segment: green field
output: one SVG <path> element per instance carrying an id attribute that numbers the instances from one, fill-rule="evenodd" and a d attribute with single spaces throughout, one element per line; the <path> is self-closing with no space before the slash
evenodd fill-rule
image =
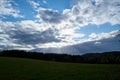
<path id="1" fill-rule="evenodd" d="M 20 58 L 16 58 L 0 57 L 0 80 L 120 80 L 120 65 L 114 64 L 87 64 L 71 63 L 67 63 L 55 62 L 45 61 L 29 59 Z"/>

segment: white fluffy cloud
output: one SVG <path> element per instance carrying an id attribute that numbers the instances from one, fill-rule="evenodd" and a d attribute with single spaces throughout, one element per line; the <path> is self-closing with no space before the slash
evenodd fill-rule
<path id="1" fill-rule="evenodd" d="M 28 1 L 33 7 L 34 8 L 36 9 L 37 8 L 41 5 L 40 4 L 39 2 L 35 2 L 34 0 L 28 0 Z"/>
<path id="2" fill-rule="evenodd" d="M 74 23 L 79 26 L 83 26 L 89 24 L 95 24 L 97 25 L 107 23 L 115 24 L 119 24 L 120 20 L 119 15 L 120 17 L 120 0 L 78 0 L 78 3 L 75 5 L 74 5 L 72 9 L 70 9 L 64 10 L 64 14 L 69 16 L 69 20 L 73 22 Z"/>
<path id="3" fill-rule="evenodd" d="M 43 26 L 40 24 L 30 20 L 24 20 L 26 21 L 14 22 L 9 22 L 5 21 L 7 22 L 0 21 L 0 45 L 4 46 L 3 48 L 7 49 L 10 48 L 10 45 L 12 49 L 13 48 L 15 47 L 17 49 L 18 47 L 18 50 L 21 46 L 22 50 L 24 48 L 29 48 L 27 49 L 35 48 L 32 46 L 36 46 L 40 44 L 42 46 L 43 44 L 52 43 L 52 42 L 57 43 L 61 42 L 61 38 L 60 40 L 57 36 L 59 35 L 57 31 L 58 30 L 56 30 L 53 28 L 46 28 L 45 30 L 44 26 Z"/>
<path id="4" fill-rule="evenodd" d="M 90 24 L 94 24 L 98 25 L 106 23 L 110 23 L 114 25 L 115 24 L 119 24 L 120 20 L 119 15 L 120 17 L 120 0 L 77 0 L 77 2 L 71 9 L 67 9 L 63 10 L 63 13 L 60 13 L 56 10 L 48 9 L 40 7 L 37 7 L 40 5 L 34 1 L 30 0 L 33 6 L 33 7 L 37 8 L 34 10 L 38 12 L 37 18 L 41 18 L 39 19 L 41 20 L 54 23 L 57 22 L 57 24 L 62 24 L 65 22 L 61 23 L 63 21 L 67 22 L 66 23 L 66 25 L 76 27 L 80 27 Z"/>
<path id="5" fill-rule="evenodd" d="M 72 41 L 74 42 L 73 38 L 80 37 L 81 36 L 82 38 L 84 34 L 78 34 L 80 35 L 76 34 L 74 31 L 78 28 L 86 26 L 84 25 L 93 24 L 100 25 L 105 23 L 109 23 L 113 25 L 115 24 L 119 24 L 120 20 L 119 15 L 120 17 L 120 12 L 119 14 L 120 8 L 120 1 L 118 0 L 110 0 L 112 1 L 106 0 L 79 0 L 76 2 L 78 3 L 74 5 L 71 9 L 67 9 L 63 10 L 63 13 L 59 13 L 57 10 L 48 9 L 39 7 L 37 11 L 38 11 L 37 17 L 41 22 L 43 24 L 49 24 L 50 27 L 55 26 L 58 31 L 60 32 L 60 36 L 58 36 L 64 39 L 62 40 L 68 41 L 69 39 L 70 43 Z M 91 34 L 95 37 L 96 34 Z M 75 35 L 79 35 L 78 36 L 75 37 Z M 102 34 L 104 34 L 103 32 Z M 56 24 L 53 24 L 54 23 Z"/>
<path id="6" fill-rule="evenodd" d="M 84 27 L 89 24 L 94 24 L 98 25 L 106 23 L 111 23 L 112 25 L 117 24 L 119 24 L 120 20 L 119 15 L 120 17 L 120 1 L 118 0 L 77 0 L 77 4 L 76 4 L 70 9 L 66 9 L 61 13 L 60 14 L 58 10 L 54 10 L 40 7 L 40 3 L 36 2 L 33 0 L 28 0 L 29 4 L 30 3 L 37 13 L 36 16 L 36 21 L 30 20 L 26 20 L 15 22 L 0 21 L 0 39 L 2 42 L 1 44 L 8 44 L 7 42 L 13 46 L 20 48 L 21 45 L 22 47 L 21 48 L 48 47 L 55 47 L 60 46 L 69 45 L 82 42 L 93 41 L 109 38 L 114 36 L 117 35 L 112 33 L 116 33 L 119 31 L 115 31 L 108 33 L 104 33 L 104 32 L 99 34 L 93 33 L 91 33 L 87 39 L 81 39 L 86 36 L 88 36 L 87 35 L 80 33 L 75 33 L 75 30 L 79 28 Z M 0 17 L 5 17 L 3 16 L 9 15 L 15 17 L 20 17 L 19 10 L 18 11 L 15 7 L 14 9 L 13 6 L 11 3 L 13 3 L 12 0 L 0 0 Z M 80 39 L 76 41 L 75 38 L 79 38 Z"/>
<path id="7" fill-rule="evenodd" d="M 17 23 L 10 22 L 6 22 L 0 21 L 0 39 L 2 42 L 1 41 L 0 45 L 12 46 L 13 48 L 13 46 L 17 48 L 20 48 L 20 46 L 22 46 L 21 48 L 40 48 L 47 47 L 45 48 L 50 47 L 59 47 L 63 46 L 70 45 L 78 43 L 81 43 L 89 41 L 94 41 L 110 38 L 115 36 L 119 34 L 120 34 L 120 31 L 118 30 L 107 33 L 98 33 L 100 34 L 92 33 L 90 34 L 88 39 L 82 39 L 82 37 L 86 36 L 86 35 L 78 33 L 79 34 L 75 33 L 74 34 L 74 29 L 71 28 L 67 29 L 69 28 L 63 29 L 57 29 L 54 27 L 49 27 L 45 29 L 43 28 L 45 27 L 40 24 L 42 23 L 37 23 L 33 21 L 29 20 L 24 20 L 26 21 L 15 22 Z M 80 40 L 76 41 L 75 42 L 74 38 L 80 38 Z"/>
<path id="8" fill-rule="evenodd" d="M 11 0 L 0 0 L 0 17 L 5 18 L 5 16 L 9 16 L 8 15 L 12 16 L 16 18 L 18 17 L 22 17 L 24 16 L 20 15 L 20 11 L 16 8 L 13 8 L 16 6 L 13 7 L 13 3 L 15 5 L 15 3 Z"/>
<path id="9" fill-rule="evenodd" d="M 114 37 L 119 34 L 120 34 L 120 30 L 116 30 L 116 31 L 109 32 L 107 33 L 103 32 L 98 34 L 94 33 L 92 33 L 89 35 L 89 39 L 90 41 L 99 40 L 110 38 Z"/>
<path id="10" fill-rule="evenodd" d="M 45 0 L 42 1 L 44 2 L 42 3 L 47 4 L 47 1 Z"/>

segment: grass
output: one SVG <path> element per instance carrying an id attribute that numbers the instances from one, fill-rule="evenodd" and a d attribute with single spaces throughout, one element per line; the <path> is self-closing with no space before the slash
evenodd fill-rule
<path id="1" fill-rule="evenodd" d="M 120 80 L 120 65 L 114 64 L 88 64 L 70 63 L 65 63 L 57 62 L 45 61 L 29 59 L 19 58 L 1 57 L 0 58 L 0 80 Z"/>

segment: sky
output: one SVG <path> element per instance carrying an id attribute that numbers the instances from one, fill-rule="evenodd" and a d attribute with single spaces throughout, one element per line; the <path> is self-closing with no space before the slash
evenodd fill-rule
<path id="1" fill-rule="evenodd" d="M 10 49 L 31 50 L 41 48 L 56 48 L 73 45 L 77 44 L 81 44 L 87 42 L 100 40 L 114 37 L 115 36 L 120 33 L 120 0 L 0 0 L 0 50 L 9 49 Z M 112 33 L 113 35 L 110 34 Z"/>

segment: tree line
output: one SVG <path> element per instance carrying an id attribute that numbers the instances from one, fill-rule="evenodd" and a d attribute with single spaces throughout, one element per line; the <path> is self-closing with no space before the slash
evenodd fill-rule
<path id="1" fill-rule="evenodd" d="M 7 57 L 12 57 L 27 58 L 34 59 L 45 60 L 54 61 L 67 62 L 82 63 L 90 63 L 105 64 L 120 64 L 120 51 L 107 52 L 101 53 L 90 53 L 82 55 L 73 55 L 63 54 L 47 53 L 33 52 L 29 52 L 21 50 L 3 50 L 5 51 L 0 51 L 0 56 Z"/>

